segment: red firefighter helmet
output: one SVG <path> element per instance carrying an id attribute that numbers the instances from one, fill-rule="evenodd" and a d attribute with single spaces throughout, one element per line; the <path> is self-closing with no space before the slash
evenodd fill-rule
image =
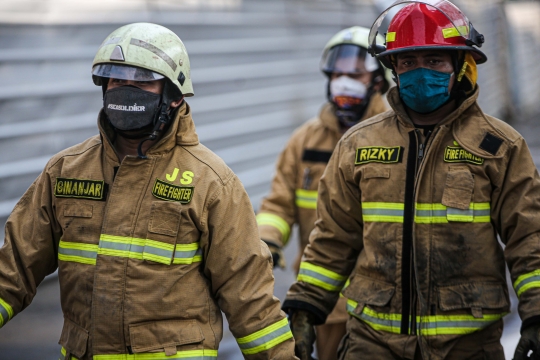
<path id="1" fill-rule="evenodd" d="M 389 56 L 400 52 L 431 49 L 464 50 L 470 51 L 476 63 L 480 64 L 487 61 L 486 55 L 477 48 L 482 46 L 484 39 L 483 35 L 477 32 L 464 14 L 453 4 L 446 0 L 399 0 L 395 2 L 380 15 L 372 26 L 369 34 L 370 53 L 375 56 L 388 68 L 393 68 Z M 384 19 L 391 9 L 401 5 L 406 5 L 400 9 L 392 19 L 386 33 L 386 41 L 384 45 L 376 43 L 377 35 Z"/>

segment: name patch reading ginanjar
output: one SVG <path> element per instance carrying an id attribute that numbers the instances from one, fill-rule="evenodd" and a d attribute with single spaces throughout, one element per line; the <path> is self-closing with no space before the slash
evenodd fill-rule
<path id="1" fill-rule="evenodd" d="M 155 183 L 152 190 L 152 193 L 156 198 L 169 201 L 176 201 L 185 204 L 189 203 L 191 200 L 193 195 L 194 187 L 181 186 L 173 185 L 162 180 L 156 179 Z"/>
<path id="2" fill-rule="evenodd" d="M 68 198 L 77 198 L 93 200 L 105 200 L 105 184 L 103 180 L 73 179 L 75 178 L 61 178 L 57 177 L 54 191 L 55 197 Z"/>
<path id="3" fill-rule="evenodd" d="M 358 165 L 372 162 L 385 163 L 397 163 L 401 162 L 402 154 L 402 147 L 398 146 L 394 147 L 383 147 L 373 146 L 371 147 L 362 147 L 357 149 L 356 152 L 355 164 Z"/>

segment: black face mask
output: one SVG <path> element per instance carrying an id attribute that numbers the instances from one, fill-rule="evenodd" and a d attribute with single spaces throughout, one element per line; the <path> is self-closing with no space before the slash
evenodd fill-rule
<path id="1" fill-rule="evenodd" d="M 121 131 L 129 131 L 142 129 L 154 123 L 160 109 L 161 95 L 146 91 L 133 86 L 122 86 L 106 91 L 104 97 L 104 111 L 112 125 L 117 129 Z"/>

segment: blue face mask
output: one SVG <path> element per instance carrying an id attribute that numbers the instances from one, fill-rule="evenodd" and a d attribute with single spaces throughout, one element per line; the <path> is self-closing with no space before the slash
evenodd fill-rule
<path id="1" fill-rule="evenodd" d="M 419 113 L 429 113 L 437 109 L 447 102 L 450 97 L 448 89 L 450 80 L 453 73 L 446 73 L 424 68 L 419 68 L 399 74 L 399 93 L 401 98 L 407 107 Z"/>

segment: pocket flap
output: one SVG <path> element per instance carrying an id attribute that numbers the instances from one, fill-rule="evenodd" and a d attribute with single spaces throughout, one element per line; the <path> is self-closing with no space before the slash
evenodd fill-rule
<path id="1" fill-rule="evenodd" d="M 148 229 L 149 232 L 176 238 L 178 232 L 181 216 L 181 204 L 177 202 L 170 202 L 156 201 L 152 203 L 151 216 Z"/>
<path id="2" fill-rule="evenodd" d="M 468 168 L 451 168 L 447 176 L 444 190 L 441 203 L 446 206 L 449 207 L 465 210 L 469 209 L 474 188 L 474 179 Z"/>
<path id="3" fill-rule="evenodd" d="M 381 307 L 387 305 L 393 296 L 395 291 L 395 286 L 391 284 L 359 275 L 355 275 L 351 280 L 350 285 L 343 291 L 343 295 L 348 298 L 360 303 Z"/>
<path id="4" fill-rule="evenodd" d="M 62 346 L 69 352 L 76 357 L 79 358 L 83 357 L 86 352 L 88 339 L 89 335 L 88 331 L 76 324 L 72 321 L 64 317 L 64 323 L 59 343 Z"/>
<path id="5" fill-rule="evenodd" d="M 495 283 L 468 283 L 456 285 L 440 287 L 438 288 L 439 296 L 439 305 L 441 310 L 446 311 L 458 309 L 476 308 L 491 309 L 500 309 L 509 307 L 506 295 L 502 285 Z"/>
<path id="6" fill-rule="evenodd" d="M 366 167 L 363 171 L 363 179 L 380 178 L 390 178 L 390 169 L 388 168 L 384 168 L 378 167 L 372 166 L 374 167 Z"/>
<path id="7" fill-rule="evenodd" d="M 64 210 L 63 215 L 67 217 L 76 217 L 91 218 L 93 215 L 93 207 L 92 205 L 84 204 L 67 204 L 64 206 Z"/>
<path id="8" fill-rule="evenodd" d="M 156 321 L 139 324 L 129 325 L 130 338 L 131 342 L 131 346 L 134 353 L 139 353 L 154 350 L 161 350 L 186 344 L 198 343 L 204 340 L 204 336 L 199 326 L 195 320 L 164 320 L 162 321 Z"/>

